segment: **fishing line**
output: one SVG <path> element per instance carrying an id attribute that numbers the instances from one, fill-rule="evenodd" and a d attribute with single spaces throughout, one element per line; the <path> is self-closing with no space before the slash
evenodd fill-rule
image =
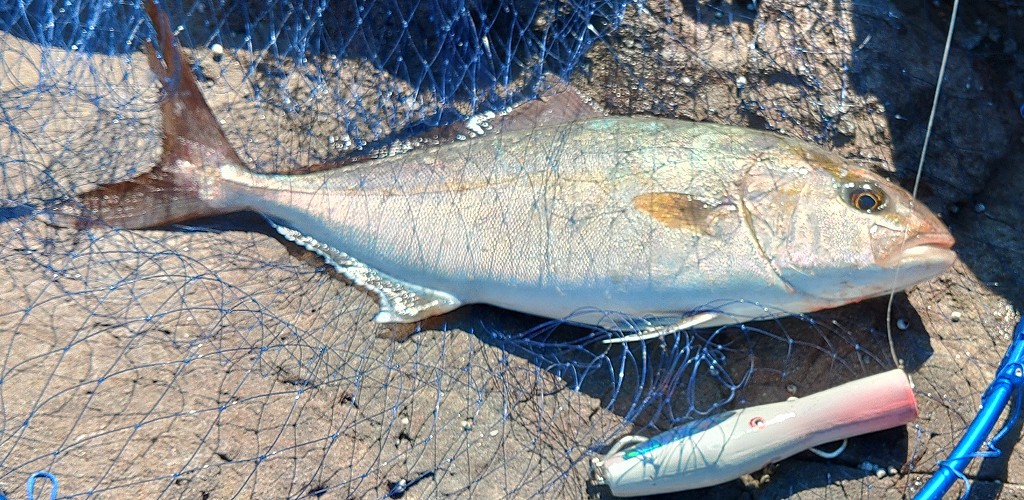
<path id="1" fill-rule="evenodd" d="M 917 200 L 917 194 L 923 171 L 923 167 L 936 113 L 947 63 L 959 5 L 959 0 L 954 0 L 950 21 L 934 93 L 932 104 L 915 179 L 911 193 L 910 207 L 912 211 Z M 902 263 L 901 261 L 896 268 L 886 310 L 886 329 L 891 356 L 898 367 L 902 367 L 904 363 L 897 357 L 892 332 L 892 309 Z M 903 244 L 907 241 L 909 227 L 904 229 Z"/>

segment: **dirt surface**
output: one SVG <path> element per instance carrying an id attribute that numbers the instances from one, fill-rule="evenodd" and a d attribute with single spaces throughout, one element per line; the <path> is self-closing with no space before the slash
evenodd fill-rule
<path id="1" fill-rule="evenodd" d="M 306 252 L 282 241 L 256 216 L 246 215 L 151 231 L 52 229 L 32 212 L 54 198 L 148 168 L 160 153 L 157 89 L 140 52 L 78 55 L 0 33 L 0 106 L 8 132 L 0 131 L 0 285 L 0 412 L 0 490 L 21 497 L 29 474 L 48 469 L 60 479 L 60 495 L 209 498 L 242 497 L 609 497 L 609 491 L 590 480 L 590 462 L 624 434 L 651 434 L 696 416 L 732 396 L 725 408 L 764 403 L 811 393 L 896 366 L 888 351 L 885 298 L 797 319 L 687 335 L 609 351 L 575 328 L 522 333 L 540 320 L 476 306 L 427 324 L 414 334 L 372 324 L 375 301 Z M 945 276 L 894 297 L 893 347 L 915 382 L 921 417 L 909 426 L 853 439 L 844 455 L 828 461 L 806 453 L 719 487 L 686 493 L 682 498 L 907 498 L 927 480 L 970 422 L 1006 348 L 1024 302 L 1024 211 L 1018 195 L 1024 188 L 1024 5 L 1007 0 L 961 6 L 918 196 L 951 226 L 960 260 Z M 764 128 L 812 141 L 885 172 L 911 189 L 924 140 L 951 8 L 947 3 L 869 2 L 650 3 L 629 5 L 618 28 L 603 35 L 570 76 L 573 84 L 614 114 L 647 114 Z M 197 14 L 183 28 L 201 68 L 203 91 L 243 158 L 264 170 L 292 170 L 347 154 L 366 137 L 384 137 L 416 122 L 417 112 L 442 100 L 364 57 L 336 60 L 333 69 L 349 77 L 324 86 L 295 69 L 300 63 L 238 48 L 226 35 L 227 55 L 215 58 L 203 43 L 204 17 Z M 973 498 L 1024 497 L 1024 450 L 1014 449 L 1022 428 L 1019 421 L 999 444 L 1004 454 L 970 464 Z M 348 103 L 395 101 L 394 120 L 377 124 L 323 96 L 345 95 Z M 75 86 L 60 86 L 55 67 Z"/>

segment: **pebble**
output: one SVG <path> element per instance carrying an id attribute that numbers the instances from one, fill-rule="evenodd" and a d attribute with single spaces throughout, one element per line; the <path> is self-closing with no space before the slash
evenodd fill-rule
<path id="1" fill-rule="evenodd" d="M 952 311 L 950 317 L 952 322 L 958 322 L 960 321 L 962 317 L 962 313 L 959 311 Z"/>
<path id="2" fill-rule="evenodd" d="M 975 204 L 974 209 L 976 213 L 981 213 L 985 212 L 987 208 L 985 204 L 981 202 L 977 202 L 979 203 Z"/>
<path id="3" fill-rule="evenodd" d="M 219 62 L 221 58 L 224 54 L 224 48 L 220 43 L 216 43 L 211 46 L 212 57 L 215 61 Z"/>
<path id="4" fill-rule="evenodd" d="M 848 137 L 854 137 L 856 133 L 856 127 L 853 122 L 845 116 L 840 117 L 836 125 L 836 130 L 842 134 Z"/>
<path id="5" fill-rule="evenodd" d="M 908 329 L 910 325 L 908 321 L 904 318 L 899 318 L 896 323 L 897 328 L 904 331 Z"/>

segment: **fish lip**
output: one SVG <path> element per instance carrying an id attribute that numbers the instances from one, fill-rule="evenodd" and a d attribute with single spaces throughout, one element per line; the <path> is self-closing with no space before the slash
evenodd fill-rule
<path id="1" fill-rule="evenodd" d="M 952 248 L 956 242 L 953 236 L 947 232 L 922 233 L 908 240 L 899 252 L 895 252 L 886 259 L 886 264 L 894 266 L 906 266 L 912 264 L 932 264 L 941 263 L 947 266 L 951 265 L 956 255 Z"/>
<path id="2" fill-rule="evenodd" d="M 936 232 L 934 233 L 926 233 L 918 235 L 908 241 L 905 248 L 909 250 L 911 248 L 924 246 L 933 247 L 949 250 L 955 245 L 955 239 L 949 232 Z"/>

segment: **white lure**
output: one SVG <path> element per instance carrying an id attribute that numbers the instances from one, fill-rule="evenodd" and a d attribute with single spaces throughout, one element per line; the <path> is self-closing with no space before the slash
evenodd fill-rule
<path id="1" fill-rule="evenodd" d="M 897 369 L 847 383 L 806 397 L 727 412 L 690 422 L 595 462 L 596 475 L 617 496 L 626 497 L 667 493 L 707 487 L 727 482 L 808 449 L 827 443 L 903 425 L 916 419 L 918 411 L 910 380 L 903 370 Z"/>

